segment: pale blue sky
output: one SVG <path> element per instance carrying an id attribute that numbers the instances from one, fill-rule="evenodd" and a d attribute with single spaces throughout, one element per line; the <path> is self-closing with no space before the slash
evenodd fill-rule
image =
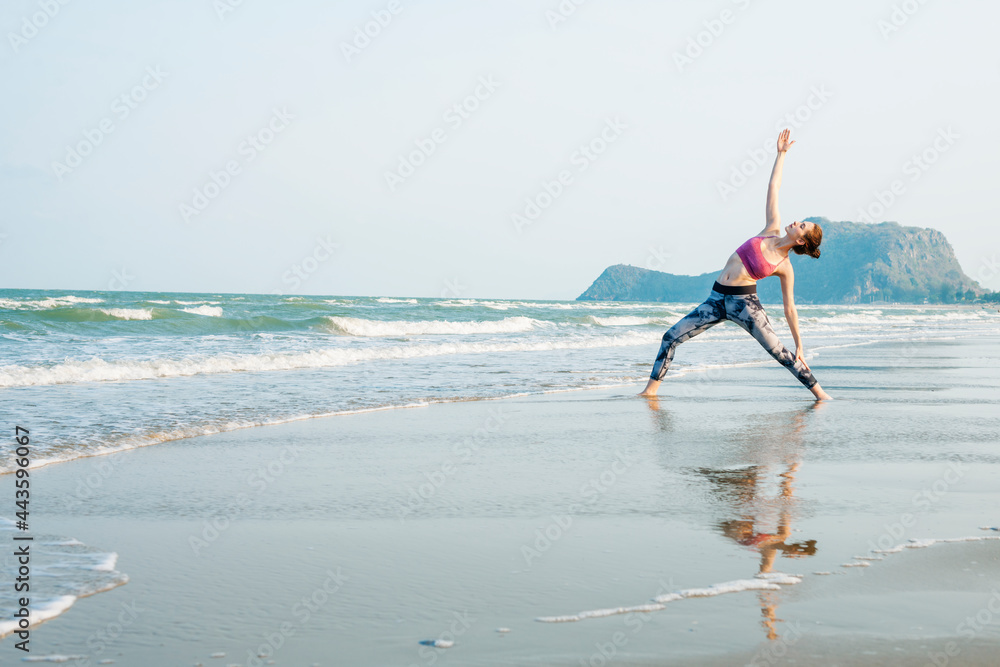
<path id="1" fill-rule="evenodd" d="M 938 228 L 947 235 L 967 273 L 1000 290 L 999 206 L 993 194 L 1000 137 L 997 122 L 1000 58 L 995 36 L 1000 6 L 984 1 L 933 2 L 866 0 L 825 3 L 755 0 L 692 2 L 586 0 L 564 21 L 549 25 L 559 0 L 340 2 L 246 0 L 219 18 L 220 0 L 6 3 L 0 13 L 0 84 L 5 95 L 0 152 L 0 257 L 3 287 L 199 291 L 575 299 L 607 265 L 622 262 L 684 274 L 717 270 L 734 247 L 762 226 L 765 188 L 772 156 L 724 199 L 718 188 L 756 147 L 773 144 L 780 118 L 796 112 L 780 207 L 787 222 L 813 215 L 854 220 L 898 179 L 896 200 L 871 219 Z M 435 147 L 433 153 L 391 190 L 385 176 L 417 143 Z M 374 12 L 392 18 L 349 62 L 342 49 Z M 561 191 L 531 224 L 516 226 L 511 215 L 525 212 L 525 198 L 544 199 L 562 171 Z M 67 149 L 99 134 L 102 140 L 67 173 Z M 918 9 L 889 34 L 878 27 L 902 4 Z M 679 66 L 676 58 L 701 32 L 702 52 Z M 181 215 L 206 189 L 214 196 L 198 215 Z M 936 161 L 922 169 L 907 161 L 925 152 Z M 450 109 L 470 96 L 464 117 Z M 578 152 L 591 140 L 601 155 Z M 259 151 L 246 139 L 259 133 Z"/>

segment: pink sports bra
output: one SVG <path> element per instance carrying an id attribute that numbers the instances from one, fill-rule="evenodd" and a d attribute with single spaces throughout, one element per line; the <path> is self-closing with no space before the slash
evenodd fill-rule
<path id="1" fill-rule="evenodd" d="M 761 236 L 756 236 L 749 239 L 740 246 L 736 251 L 744 265 L 750 277 L 756 280 L 760 280 L 773 274 L 778 265 L 770 264 L 763 256 L 761 249 L 761 244 L 763 239 L 769 237 Z M 783 262 L 787 257 L 780 260 Z"/>

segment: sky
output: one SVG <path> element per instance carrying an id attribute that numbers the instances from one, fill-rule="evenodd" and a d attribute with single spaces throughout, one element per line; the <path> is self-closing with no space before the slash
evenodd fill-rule
<path id="1" fill-rule="evenodd" d="M 786 157 L 779 209 L 785 223 L 811 216 L 936 228 L 946 234 L 967 274 L 991 289 L 1000 289 L 1000 205 L 993 193 L 1000 143 L 1000 55 L 995 36 L 1000 4 L 985 1 L 847 0 L 838 3 L 744 0 L 666 2 L 662 0 L 360 0 L 331 3 L 309 0 L 9 1 L 0 10 L 0 84 L 5 95 L 0 116 L 0 288 L 556 299 L 574 299 L 609 265 L 625 263 L 684 275 L 718 270 L 736 246 L 763 227 L 765 194 L 778 130 L 788 126 L 796 143 Z"/>

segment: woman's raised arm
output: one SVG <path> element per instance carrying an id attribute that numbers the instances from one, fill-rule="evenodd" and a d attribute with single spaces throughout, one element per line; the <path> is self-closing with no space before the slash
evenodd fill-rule
<path id="1" fill-rule="evenodd" d="M 796 141 L 789 141 L 790 130 L 786 129 L 779 134 L 777 142 L 777 154 L 770 178 L 767 194 L 766 205 L 766 224 L 760 235 L 780 235 L 781 231 L 780 215 L 778 209 L 778 194 L 781 184 L 782 170 L 785 153 Z"/>

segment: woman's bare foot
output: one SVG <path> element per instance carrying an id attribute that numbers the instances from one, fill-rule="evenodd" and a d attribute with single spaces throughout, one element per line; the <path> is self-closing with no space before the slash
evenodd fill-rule
<path id="1" fill-rule="evenodd" d="M 824 391 L 818 383 L 811 387 L 810 390 L 816 398 L 817 401 L 826 400 L 833 400 L 831 396 Z"/>
<path id="2" fill-rule="evenodd" d="M 650 379 L 647 384 L 646 388 L 638 394 L 638 396 L 645 397 L 657 397 L 657 391 L 659 384 L 660 386 L 660 381 Z"/>

